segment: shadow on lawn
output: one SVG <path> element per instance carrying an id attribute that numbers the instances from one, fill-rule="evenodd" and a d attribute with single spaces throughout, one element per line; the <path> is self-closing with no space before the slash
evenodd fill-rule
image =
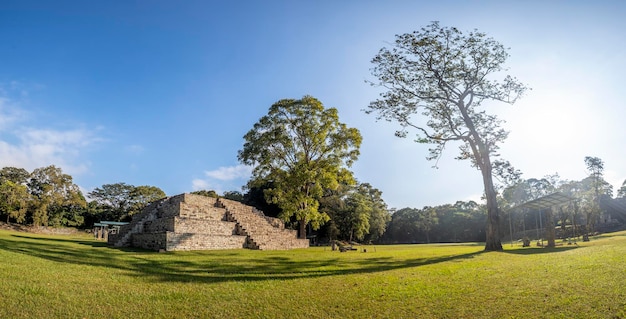
<path id="1" fill-rule="evenodd" d="M 504 253 L 520 255 L 527 255 L 542 254 L 553 253 L 564 252 L 579 248 L 583 248 L 578 246 L 559 246 L 554 248 L 542 247 L 524 248 L 520 249 L 508 250 L 503 251 Z"/>
<path id="2" fill-rule="evenodd" d="M 309 256 L 304 261 L 302 256 L 274 256 L 266 254 L 230 253 L 222 251 L 206 252 L 197 255 L 192 253 L 184 256 L 166 253 L 162 254 L 136 249 L 116 249 L 106 248 L 104 243 L 80 240 L 45 238 L 17 235 L 13 235 L 21 240 L 0 239 L 0 249 L 8 252 L 19 253 L 60 263 L 67 263 L 116 269 L 127 272 L 129 276 L 135 276 L 150 281 L 175 282 L 196 282 L 215 283 L 229 281 L 249 281 L 282 280 L 356 274 L 366 274 L 398 269 L 417 267 L 451 261 L 458 261 L 472 258 L 483 251 L 462 254 L 429 258 L 401 259 L 369 255 L 362 258 L 350 259 L 337 257 L 339 253 L 332 257 Z"/>

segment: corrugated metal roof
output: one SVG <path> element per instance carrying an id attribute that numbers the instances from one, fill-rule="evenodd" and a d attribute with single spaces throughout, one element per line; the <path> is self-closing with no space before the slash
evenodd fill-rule
<path id="1" fill-rule="evenodd" d="M 577 199 L 569 196 L 560 192 L 555 192 L 555 193 L 538 198 L 522 204 L 512 208 L 513 209 L 523 208 L 538 209 L 545 209 L 566 204 L 572 201 L 576 201 Z"/>

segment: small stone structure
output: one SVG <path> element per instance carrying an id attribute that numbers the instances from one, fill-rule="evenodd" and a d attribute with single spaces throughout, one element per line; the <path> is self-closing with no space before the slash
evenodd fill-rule
<path id="1" fill-rule="evenodd" d="M 211 198 L 199 195 L 185 193 L 160 200 L 152 203 L 143 209 L 141 213 L 134 215 L 130 224 L 122 226 L 117 234 L 110 234 L 108 238 L 108 244 L 117 247 L 129 246 L 160 251 L 229 249 L 244 248 L 264 250 L 280 250 L 309 247 L 309 241 L 305 239 L 298 239 L 296 230 L 284 229 L 284 223 L 278 219 L 265 216 L 262 212 L 254 208 L 232 200 Z"/>

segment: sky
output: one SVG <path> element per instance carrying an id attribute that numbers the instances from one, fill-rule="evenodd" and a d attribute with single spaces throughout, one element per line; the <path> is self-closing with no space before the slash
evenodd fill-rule
<path id="1" fill-rule="evenodd" d="M 448 146 L 436 169 L 426 158 L 429 146 L 413 142 L 411 131 L 406 140 L 393 136 L 399 126 L 363 112 L 381 91 L 365 82 L 373 79 L 371 59 L 398 34 L 412 32 L 434 21 L 466 31 L 479 29 L 509 48 L 508 72 L 533 89 L 514 105 L 495 104 L 487 106 L 504 120 L 510 137 L 501 145 L 500 154 L 523 173 L 523 178 L 538 178 L 557 172 L 562 179 L 579 180 L 587 176 L 583 157 L 596 156 L 605 162 L 605 178 L 617 189 L 626 179 L 626 113 L 623 77 L 626 72 L 626 1 L 329 1 L 18 1 L 0 0 L 0 167 L 13 166 L 31 170 L 50 165 L 61 167 L 85 193 L 105 184 L 119 183 L 157 186 L 170 195 L 202 189 L 241 191 L 252 171 L 238 162 L 236 152 L 243 147 L 243 137 L 277 100 L 313 95 L 327 107 L 338 108 L 340 121 L 360 130 L 363 137 L 360 158 L 351 168 L 356 178 L 382 191 L 385 202 L 392 208 L 433 206 L 464 200 L 479 200 L 483 190 L 480 173 L 466 161 L 456 161 L 457 147 Z"/>

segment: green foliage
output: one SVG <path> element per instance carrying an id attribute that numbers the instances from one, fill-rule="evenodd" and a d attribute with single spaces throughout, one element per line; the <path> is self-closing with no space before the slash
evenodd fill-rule
<path id="1" fill-rule="evenodd" d="M 271 184 L 271 188 L 265 190 L 264 195 L 268 202 L 276 204 L 281 210 L 281 219 L 288 220 L 293 217 L 298 221 L 300 228 L 300 237 L 305 237 L 305 225 L 310 224 L 315 230 L 330 219 L 328 215 L 319 211 L 319 201 L 325 189 L 337 189 L 340 184 L 354 184 L 352 173 L 347 169 L 358 158 L 361 139 L 359 131 L 339 122 L 338 113 L 335 108 L 325 108 L 320 101 L 310 96 L 305 96 L 300 100 L 282 99 L 271 106 L 267 115 L 262 117 L 244 137 L 245 141 L 244 148 L 238 152 L 238 159 L 244 164 L 254 166 L 253 178 L 249 183 L 248 188 Z"/>
<path id="2" fill-rule="evenodd" d="M 225 191 L 222 196 L 224 198 L 237 201 L 239 202 L 243 202 L 244 200 L 244 196 L 241 192 L 237 191 Z"/>
<path id="3" fill-rule="evenodd" d="M 6 215 L 6 221 L 9 222 L 11 218 L 20 224 L 25 222 L 26 218 L 26 212 L 28 207 L 29 195 L 26 185 L 21 184 L 17 184 L 8 179 L 0 184 L 0 212 Z"/>
<path id="4" fill-rule="evenodd" d="M 34 225 L 53 226 L 64 226 L 80 224 L 81 220 L 77 216 L 76 212 L 77 208 L 84 208 L 86 205 L 86 201 L 77 185 L 74 184 L 71 176 L 62 172 L 62 169 L 53 165 L 36 169 L 30 174 L 30 178 L 28 182 L 28 187 L 33 198 L 31 210 L 32 214 L 32 221 Z"/>
<path id="5" fill-rule="evenodd" d="M 515 247 L 498 253 L 483 253 L 479 244 L 365 246 L 368 252 L 332 252 L 326 247 L 284 251 L 259 251 L 241 250 L 158 253 L 128 249 L 111 249 L 87 236 L 45 236 L 0 230 L 0 271 L 3 275 L 1 318 L 349 318 L 622 318 L 626 312 L 626 261 L 626 233 L 622 232 L 596 238 L 577 247 L 567 246 L 552 249 Z M 485 292 L 489 292 L 489 300 L 485 303 Z"/>
<path id="6" fill-rule="evenodd" d="M 213 190 L 197 190 L 199 191 L 194 191 L 190 193 L 192 194 L 199 195 L 208 197 L 213 198 L 219 198 L 219 195 Z"/>
<path id="7" fill-rule="evenodd" d="M 467 202 L 459 201 L 452 205 L 448 204 L 432 207 L 424 207 L 423 209 L 409 208 L 404 208 L 394 212 L 391 216 L 391 221 L 384 236 L 384 241 L 391 243 L 415 243 L 419 242 L 423 243 L 434 242 L 474 242 L 484 240 L 484 224 L 486 212 L 484 208 L 472 201 Z"/>
<path id="8" fill-rule="evenodd" d="M 324 205 L 323 210 L 329 213 L 333 222 L 333 226 L 337 227 L 336 237 L 330 236 L 331 240 L 337 237 L 351 241 L 354 240 L 373 242 L 378 241 L 385 231 L 387 225 L 391 219 L 386 203 L 383 200 L 381 191 L 373 187 L 368 183 L 360 183 L 353 187 L 347 185 L 339 188 L 340 192 L 336 192 L 331 196 L 327 196 L 321 201 Z"/>
<path id="9" fill-rule="evenodd" d="M 121 182 L 112 184 L 105 184 L 100 187 L 94 189 L 89 195 L 100 207 L 100 220 L 120 221 L 125 220 L 129 220 L 135 214 L 139 212 L 149 203 L 166 197 L 166 194 L 159 188 L 155 186 L 135 186 Z"/>
<path id="10" fill-rule="evenodd" d="M 16 184 L 26 185 L 31 174 L 23 168 L 10 167 L 5 167 L 0 170 L 0 184 L 5 182 L 10 181 Z"/>
<path id="11" fill-rule="evenodd" d="M 142 185 L 144 186 L 137 186 L 132 188 L 129 195 L 131 205 L 131 209 L 130 214 L 131 216 L 139 212 L 146 206 L 150 203 L 162 199 L 166 197 L 165 192 L 158 187 L 154 186 Z"/>
<path id="12" fill-rule="evenodd" d="M 502 120 L 480 108 L 483 101 L 497 101 L 512 104 L 525 92 L 526 87 L 514 78 L 507 75 L 500 81 L 492 79 L 505 70 L 504 64 L 509 56 L 505 47 L 477 30 L 464 34 L 456 28 L 441 27 L 437 22 L 412 33 L 397 35 L 391 49 L 383 47 L 371 62 L 375 65 L 371 70 L 378 82 L 370 84 L 385 88 L 379 99 L 370 103 L 366 113 L 377 113 L 377 118 L 399 123 L 401 128 L 395 135 L 406 138 L 409 127 L 417 131 L 416 142 L 434 144 L 427 159 L 438 160 L 447 144 L 455 142 L 459 145 L 460 154 L 456 159 L 468 159 L 482 172 L 488 211 L 486 250 L 502 250 L 499 235 L 499 210 L 492 175 L 493 159 L 497 157 L 498 145 L 509 135 L 502 127 Z M 498 172 L 515 172 L 504 165 Z"/>
<path id="13" fill-rule="evenodd" d="M 122 182 L 118 183 L 110 184 L 105 184 L 101 187 L 97 187 L 89 193 L 89 197 L 110 212 L 109 214 L 112 218 L 112 220 L 120 220 L 127 215 L 132 205 L 130 199 L 130 195 L 134 187 L 134 186 Z"/>

